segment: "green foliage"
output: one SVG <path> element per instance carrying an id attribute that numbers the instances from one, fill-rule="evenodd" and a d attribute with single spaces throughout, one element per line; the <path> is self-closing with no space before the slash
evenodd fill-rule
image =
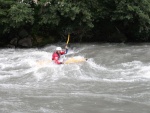
<path id="1" fill-rule="evenodd" d="M 7 25 L 9 24 L 9 20 L 8 16 L 7 16 L 9 12 L 8 13 L 8 9 L 12 6 L 11 5 L 15 3 L 11 0 L 6 0 L 8 1 L 2 0 L 0 0 L 0 25 L 1 27 L 0 34 L 2 34 L 10 29 L 9 28 Z"/>
<path id="2" fill-rule="evenodd" d="M 18 28 L 25 25 L 29 23 L 32 24 L 33 24 L 34 20 L 33 13 L 34 15 L 34 12 L 30 5 L 31 4 L 19 3 L 15 3 L 17 4 L 13 4 L 9 10 L 8 17 L 9 15 L 10 26 L 14 28 Z"/>
<path id="3" fill-rule="evenodd" d="M 6 0 L 8 1 L 2 0 L 0 0 L 0 23 L 1 27 L 2 31 L 1 29 L 1 34 L 8 33 L 12 30 L 10 29 L 19 29 L 21 27 L 25 26 L 27 24 L 32 24 L 34 23 L 34 19 L 33 14 L 34 14 L 34 10 L 35 9 L 31 8 L 30 4 L 17 1 L 11 0 Z"/>
<path id="4" fill-rule="evenodd" d="M 33 35 L 41 34 L 47 37 L 52 34 L 54 35 L 59 34 L 59 36 L 67 37 L 68 33 L 70 33 L 81 39 L 87 37 L 94 37 L 89 40 L 100 40 L 101 37 L 106 37 L 106 40 L 110 40 L 110 36 L 118 37 L 112 34 L 120 34 L 127 37 L 129 41 L 135 41 L 139 40 L 146 41 L 150 40 L 150 0 L 38 0 L 37 4 L 32 0 L 0 0 L 0 35 L 3 36 L 13 31 L 17 31 L 28 26 L 28 27 Z"/>
<path id="5" fill-rule="evenodd" d="M 38 22 L 42 25 L 46 25 L 44 24 L 49 25 L 54 25 L 54 26 L 59 24 L 60 19 L 56 12 L 57 12 L 57 8 L 54 3 L 54 5 L 52 5 L 49 3 L 42 3 L 41 6 L 40 12 L 39 17 L 40 15 L 40 21 Z"/>
<path id="6" fill-rule="evenodd" d="M 69 33 L 74 32 L 75 29 L 79 29 L 85 27 L 93 28 L 92 20 L 92 16 L 90 11 L 87 7 L 83 2 L 72 2 L 69 0 L 61 0 L 63 1 L 57 0 L 52 0 L 48 2 L 42 1 L 41 3 L 41 7 L 40 18 L 41 18 L 39 23 L 42 25 L 47 25 L 55 27 L 59 31 L 65 30 L 65 31 Z"/>
<path id="7" fill-rule="evenodd" d="M 113 27 L 117 27 L 119 30 L 121 32 L 130 38 L 131 36 L 132 38 L 131 40 L 137 41 L 135 40 L 145 40 L 145 36 L 147 37 L 146 39 L 148 40 L 149 35 L 150 31 L 150 0 L 104 0 L 102 1 L 98 1 L 99 5 L 97 12 L 94 12 L 95 16 L 96 16 L 95 21 L 97 21 L 97 23 L 102 24 L 104 23 L 99 22 L 104 20 L 110 22 L 115 26 Z M 109 26 L 108 24 L 107 26 Z M 145 35 L 143 35 L 144 33 Z M 104 25 L 103 26 L 104 28 Z"/>
<path id="8" fill-rule="evenodd" d="M 117 5 L 115 12 L 114 10 L 114 15 L 112 19 L 113 20 L 119 20 L 127 22 L 128 20 L 128 24 L 130 22 L 136 22 L 136 20 L 138 21 L 139 29 L 139 31 L 143 31 L 144 30 L 149 31 L 150 29 L 149 27 L 150 23 L 150 1 L 148 0 L 131 0 L 133 1 L 129 0 L 128 1 L 126 0 L 121 0 L 123 1 L 116 0 L 115 3 L 116 7 Z"/>

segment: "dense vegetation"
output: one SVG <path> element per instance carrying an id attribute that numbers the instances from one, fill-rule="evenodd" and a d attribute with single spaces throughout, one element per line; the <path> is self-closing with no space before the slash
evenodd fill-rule
<path id="1" fill-rule="evenodd" d="M 26 31 L 35 41 L 33 42 L 38 42 L 37 40 L 41 38 L 45 40 L 44 44 L 52 42 L 65 41 L 68 34 L 71 34 L 72 42 L 89 42 L 93 41 L 102 42 L 146 42 L 150 41 L 150 0 L 38 0 L 37 4 L 34 0 L 0 0 L 0 44 L 5 45 L 9 43 L 15 37 L 19 38 L 23 36 L 20 36 L 22 30 Z"/>

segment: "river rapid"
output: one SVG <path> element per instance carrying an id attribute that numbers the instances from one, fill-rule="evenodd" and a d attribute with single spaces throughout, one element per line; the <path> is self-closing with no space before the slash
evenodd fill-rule
<path id="1" fill-rule="evenodd" d="M 31 49 L 0 49 L 0 113 L 150 113 L 150 44 L 103 44 L 92 43 L 88 44 L 70 44 L 69 54 L 65 56 L 68 58 L 74 56 L 79 56 L 84 57 L 89 59 L 85 62 L 73 64 L 56 65 L 52 62 L 48 63 L 39 63 L 39 61 L 44 62 L 51 60 L 51 56 L 57 45 L 51 45 L 38 49 L 37 48 Z"/>

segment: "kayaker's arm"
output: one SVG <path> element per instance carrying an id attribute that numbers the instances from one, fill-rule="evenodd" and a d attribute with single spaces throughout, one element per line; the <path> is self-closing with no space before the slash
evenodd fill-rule
<path id="1" fill-rule="evenodd" d="M 66 52 L 65 50 L 65 54 L 69 53 L 68 52 L 68 46 L 66 44 L 65 48 Z"/>
<path id="2" fill-rule="evenodd" d="M 58 56 L 57 58 L 56 56 L 54 60 L 56 64 L 63 64 L 63 62 L 61 62 L 58 60 Z"/>

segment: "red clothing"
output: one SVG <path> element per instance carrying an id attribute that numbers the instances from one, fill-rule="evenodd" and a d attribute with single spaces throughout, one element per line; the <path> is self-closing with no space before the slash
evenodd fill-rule
<path id="1" fill-rule="evenodd" d="M 61 55 L 65 54 L 65 51 L 61 51 L 60 54 L 56 52 L 54 52 L 52 56 L 52 60 L 54 60 L 56 64 L 62 64 L 62 62 L 59 62 L 59 59 Z"/>

